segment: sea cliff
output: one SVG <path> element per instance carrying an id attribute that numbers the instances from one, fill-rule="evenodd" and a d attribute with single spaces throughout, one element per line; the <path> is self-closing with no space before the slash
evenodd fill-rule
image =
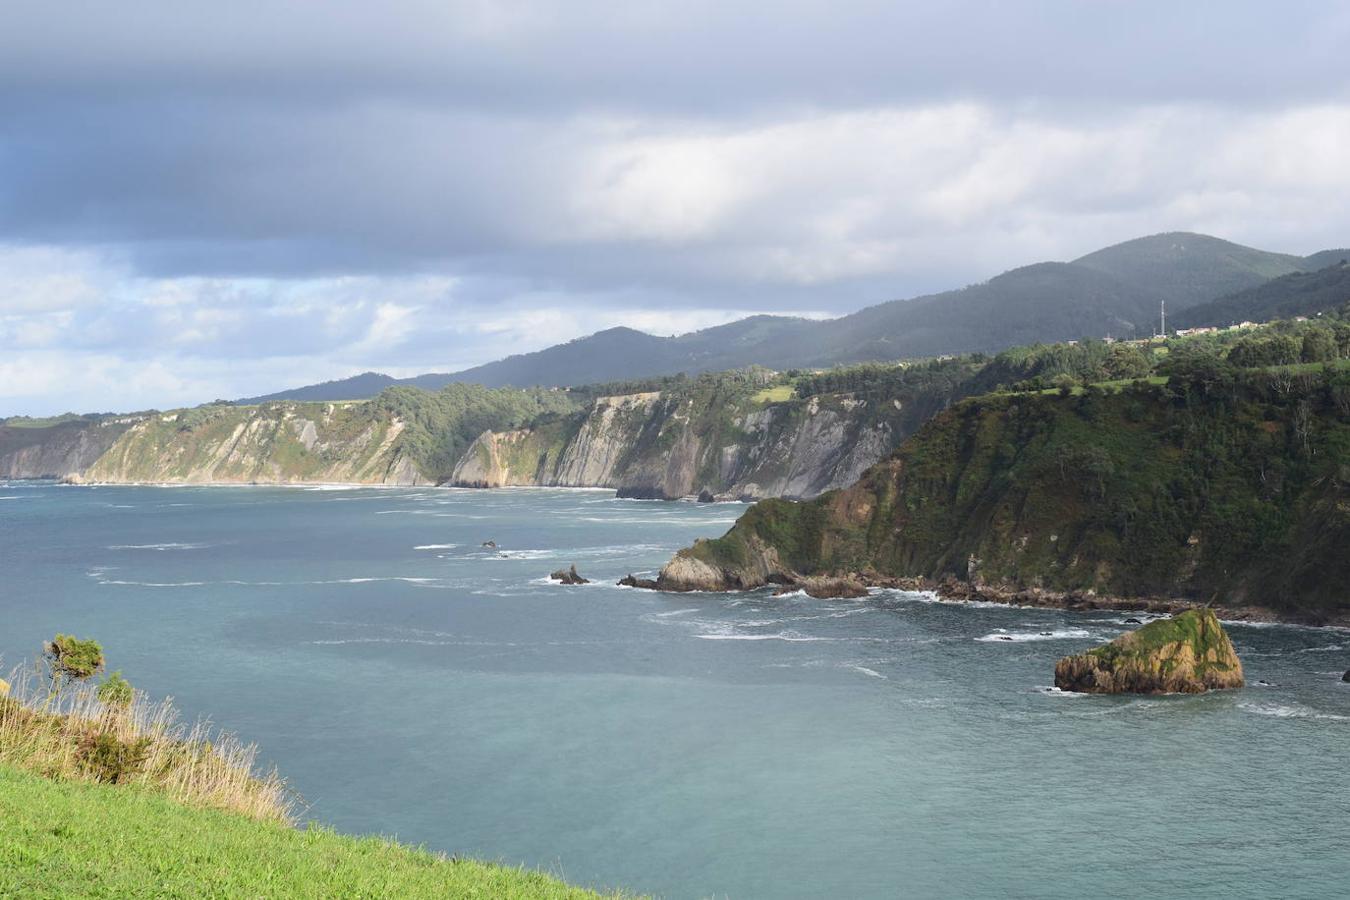
<path id="1" fill-rule="evenodd" d="M 1087 597 L 1112 602 L 1208 603 L 1245 609 L 1252 615 L 1315 623 L 1350 622 L 1350 476 L 1350 392 L 1342 376 L 1250 373 L 1218 380 L 1174 376 L 1166 385 L 1135 384 L 1120 391 L 995 394 L 965 401 L 932 420 L 892 456 L 867 471 L 855 485 L 803 504 L 769 499 L 748 510 L 726 536 L 682 550 L 662 572 L 657 584 L 673 591 L 742 589 L 824 575 L 854 577 L 872 584 L 955 581 L 977 591 L 1009 597 L 1034 595 L 1070 604 Z"/>
<path id="2" fill-rule="evenodd" d="M 808 394 L 754 373 L 719 373 L 667 390 L 598 397 L 587 411 L 567 421 L 554 421 L 506 432 L 484 431 L 452 472 L 450 483 L 461 486 L 578 486 L 615 488 L 620 495 L 644 499 L 758 499 L 766 497 L 810 498 L 853 483 L 866 469 L 888 455 L 921 424 L 967 390 L 963 383 L 948 379 L 902 384 L 888 390 L 826 390 Z"/>
<path id="3" fill-rule="evenodd" d="M 21 424 L 0 424 L 0 478 L 63 478 L 80 475 L 99 459 L 139 417 L 90 417 L 71 417 L 49 423 Z"/>
<path id="4" fill-rule="evenodd" d="M 261 407 L 214 407 L 203 413 L 196 410 L 150 415 L 132 425 L 107 451 L 81 474 L 82 481 L 107 482 L 247 483 L 330 482 L 413 485 L 427 482 L 409 457 L 395 447 L 407 423 L 397 416 L 368 416 L 359 404 L 271 404 Z"/>

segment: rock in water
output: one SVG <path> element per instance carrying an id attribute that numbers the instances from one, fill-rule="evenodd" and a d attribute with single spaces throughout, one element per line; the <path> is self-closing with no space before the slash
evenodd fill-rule
<path id="1" fill-rule="evenodd" d="M 1343 676 L 1342 681 L 1345 682 L 1350 683 L 1350 670 L 1347 670 Z"/>
<path id="2" fill-rule="evenodd" d="M 566 585 L 577 585 L 590 583 L 589 580 L 579 575 L 574 564 L 567 570 L 559 570 L 554 572 L 550 575 L 550 579 L 561 582 Z"/>
<path id="3" fill-rule="evenodd" d="M 812 576 L 787 584 L 777 591 L 775 595 L 790 593 L 797 590 L 803 590 L 808 596 L 818 599 L 850 599 L 868 597 L 868 591 L 866 586 L 860 579 L 847 577 L 824 577 Z"/>
<path id="4" fill-rule="evenodd" d="M 658 589 L 658 585 L 656 581 L 651 579 L 638 578 L 630 574 L 620 580 L 617 584 L 623 586 L 653 590 Z"/>
<path id="5" fill-rule="evenodd" d="M 1171 618 L 1150 623 L 1105 645 L 1078 655 L 1062 658 L 1055 667 L 1055 685 L 1062 690 L 1087 693 L 1201 693 L 1209 690 L 1242 687 L 1244 683 L 1242 666 L 1228 637 L 1211 609 L 1190 609 Z"/>

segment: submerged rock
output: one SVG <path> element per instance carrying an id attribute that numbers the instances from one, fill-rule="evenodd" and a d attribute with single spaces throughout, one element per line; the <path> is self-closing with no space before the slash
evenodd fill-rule
<path id="1" fill-rule="evenodd" d="M 481 548 L 496 549 L 498 545 L 494 540 L 487 540 L 489 541 L 485 541 L 481 544 Z"/>
<path id="2" fill-rule="evenodd" d="M 653 590 L 658 589 L 658 585 L 657 581 L 650 579 L 638 578 L 630 574 L 620 580 L 617 584 L 623 586 Z"/>
<path id="3" fill-rule="evenodd" d="M 565 585 L 577 585 L 590 583 L 590 581 L 579 574 L 574 564 L 567 570 L 559 570 L 551 573 L 550 580 L 558 581 Z"/>
<path id="4" fill-rule="evenodd" d="M 1105 645 L 1078 655 L 1062 658 L 1055 667 L 1055 684 L 1060 690 L 1086 693 L 1202 693 L 1209 690 L 1242 687 L 1244 683 L 1242 666 L 1230 641 L 1212 610 L 1204 608 L 1187 610 L 1171 618 L 1150 623 Z"/>

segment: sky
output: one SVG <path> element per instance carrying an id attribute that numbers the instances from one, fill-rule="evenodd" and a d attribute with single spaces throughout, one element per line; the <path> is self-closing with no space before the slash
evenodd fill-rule
<path id="1" fill-rule="evenodd" d="M 377 369 L 397 376 L 464 368 L 618 325 L 671 335 L 761 312 L 821 317 L 983 280 L 1019 264 L 1072 257 L 1139 235 L 1186 229 L 1294 254 L 1350 245 L 1350 6 L 1336 2 L 1115 2 L 648 2 L 408 2 L 0 2 L 0 415 L 163 408 L 256 394 Z"/>

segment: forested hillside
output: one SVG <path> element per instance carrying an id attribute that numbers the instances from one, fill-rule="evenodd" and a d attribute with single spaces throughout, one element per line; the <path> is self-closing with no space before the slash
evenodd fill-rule
<path id="1" fill-rule="evenodd" d="M 1024 266 L 962 289 L 876 305 L 836 319 L 822 321 L 763 315 L 674 337 L 658 337 L 627 328 L 614 328 L 538 351 L 522 354 L 452 374 L 431 374 L 397 382 L 432 389 L 455 380 L 493 385 L 569 385 L 731 369 L 757 365 L 778 369 L 830 366 L 869 361 L 890 361 L 975 352 L 996 352 L 1013 346 L 1112 336 L 1118 338 L 1145 337 L 1158 330 L 1160 305 L 1165 301 L 1173 322 L 1187 308 L 1291 274 L 1331 263 L 1328 250 L 1307 258 L 1255 249 L 1199 234 L 1167 233 L 1125 242 L 1068 262 L 1049 262 Z M 351 379 L 282 392 L 263 399 L 344 399 L 370 395 L 390 382 L 370 373 Z"/>
<path id="2" fill-rule="evenodd" d="M 1245 353 L 1292 340 L 1285 334 L 1234 345 L 1228 357 L 1199 347 L 1173 355 L 1164 384 L 1138 380 L 1122 386 L 999 393 L 964 401 L 939 416 L 853 486 L 805 503 L 766 501 L 749 510 L 727 535 L 680 552 L 662 575 L 662 586 L 673 589 L 741 588 L 814 576 L 957 578 L 1006 590 L 1037 588 L 1131 597 L 1160 596 L 1263 608 L 1303 622 L 1350 621 L 1350 476 L 1350 371 L 1343 360 L 1301 365 L 1242 368 Z"/>

